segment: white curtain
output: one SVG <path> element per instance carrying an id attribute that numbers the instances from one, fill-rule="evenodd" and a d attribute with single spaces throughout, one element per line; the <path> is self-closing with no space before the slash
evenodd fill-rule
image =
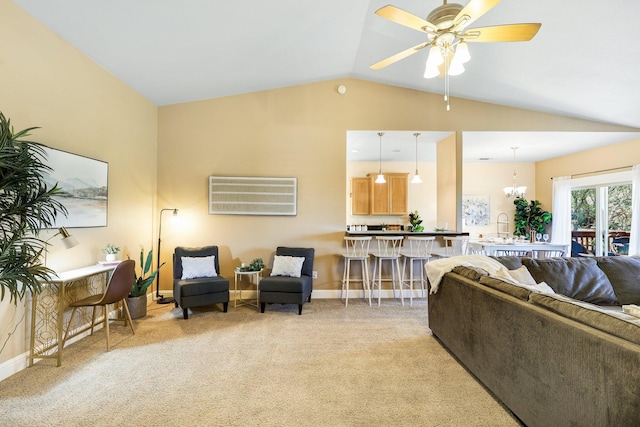
<path id="1" fill-rule="evenodd" d="M 571 245 L 571 232 L 572 228 L 571 219 L 571 176 L 553 177 L 552 225 L 551 238 L 552 243 Z"/>
<path id="2" fill-rule="evenodd" d="M 640 251 L 640 165 L 634 165 L 632 169 L 632 217 L 629 247 L 629 255 L 637 255 Z"/>

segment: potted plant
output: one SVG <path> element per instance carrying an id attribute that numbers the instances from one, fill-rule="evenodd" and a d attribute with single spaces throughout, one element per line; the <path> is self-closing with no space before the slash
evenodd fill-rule
<path id="1" fill-rule="evenodd" d="M 136 274 L 134 277 L 134 281 L 127 302 L 132 319 L 138 319 L 146 316 L 147 312 L 147 290 L 153 283 L 158 271 L 165 263 L 163 263 L 154 271 L 150 273 L 152 262 L 152 250 L 149 251 L 144 261 L 144 249 L 141 247 L 140 258 L 140 277 Z"/>
<path id="2" fill-rule="evenodd" d="M 264 267 L 264 263 L 262 259 L 263 258 L 254 258 L 250 264 L 249 265 L 249 271 L 259 271 L 263 269 Z"/>
<path id="3" fill-rule="evenodd" d="M 108 243 L 103 250 L 103 251 L 106 255 L 106 261 L 110 262 L 115 261 L 116 257 L 116 254 L 120 251 L 120 247 L 118 247 L 110 243 Z"/>
<path id="4" fill-rule="evenodd" d="M 421 225 L 422 221 L 417 210 L 409 213 L 409 223 L 410 221 L 409 230 L 407 231 L 414 232 L 420 232 L 424 231 L 424 226 Z"/>
<path id="5" fill-rule="evenodd" d="M 541 208 L 541 202 L 537 200 L 533 200 L 529 202 L 524 198 L 516 198 L 514 201 L 515 208 L 514 223 L 514 234 L 517 236 L 525 236 L 533 242 L 536 233 L 544 233 L 545 229 L 545 225 L 550 223 L 552 219 L 552 214 Z"/>
<path id="6" fill-rule="evenodd" d="M 2 199 L 0 206 L 0 276 L 0 300 L 4 299 L 7 290 L 11 300 L 15 304 L 24 297 L 27 291 L 35 295 L 41 291 L 41 283 L 48 281 L 54 272 L 43 264 L 42 255 L 46 250 L 48 243 L 39 238 L 39 230 L 53 228 L 58 214 L 67 215 L 67 210 L 61 202 L 52 197 L 61 192 L 57 184 L 49 188 L 44 178 L 51 169 L 44 162 L 46 154 L 41 144 L 26 139 L 33 127 L 15 133 L 9 120 L 0 111 L 0 192 Z"/>

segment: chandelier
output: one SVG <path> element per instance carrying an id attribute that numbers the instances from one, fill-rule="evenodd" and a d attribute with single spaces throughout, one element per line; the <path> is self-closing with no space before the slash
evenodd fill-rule
<path id="1" fill-rule="evenodd" d="M 523 198 L 525 195 L 527 187 L 525 186 L 517 186 L 517 175 L 515 169 L 516 153 L 517 147 L 510 147 L 513 151 L 514 171 L 512 177 L 513 181 L 512 186 L 502 188 L 506 197 L 512 197 Z"/>

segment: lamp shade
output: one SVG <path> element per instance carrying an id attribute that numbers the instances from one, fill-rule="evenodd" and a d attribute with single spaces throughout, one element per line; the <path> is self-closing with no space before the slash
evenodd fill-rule
<path id="1" fill-rule="evenodd" d="M 58 231 L 58 232 L 62 237 L 62 242 L 66 249 L 69 249 L 78 245 L 79 243 L 77 239 L 72 235 L 71 235 L 65 227 L 60 227 Z"/>

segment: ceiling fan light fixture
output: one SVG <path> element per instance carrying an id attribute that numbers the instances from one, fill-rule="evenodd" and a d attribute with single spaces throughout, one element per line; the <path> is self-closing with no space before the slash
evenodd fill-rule
<path id="1" fill-rule="evenodd" d="M 462 64 L 469 62 L 471 58 L 469 49 L 467 43 L 463 41 L 462 41 L 457 44 L 454 60 L 458 61 Z"/>
<path id="2" fill-rule="evenodd" d="M 430 48 L 426 64 L 424 78 L 430 78 L 437 77 L 440 73 L 439 67 L 444 61 L 443 55 L 441 50 L 438 46 L 434 45 Z"/>
<path id="3" fill-rule="evenodd" d="M 456 61 L 455 57 L 454 57 L 448 70 L 448 74 L 452 76 L 456 76 L 461 74 L 464 73 L 465 69 L 462 63 L 458 61 Z"/>

